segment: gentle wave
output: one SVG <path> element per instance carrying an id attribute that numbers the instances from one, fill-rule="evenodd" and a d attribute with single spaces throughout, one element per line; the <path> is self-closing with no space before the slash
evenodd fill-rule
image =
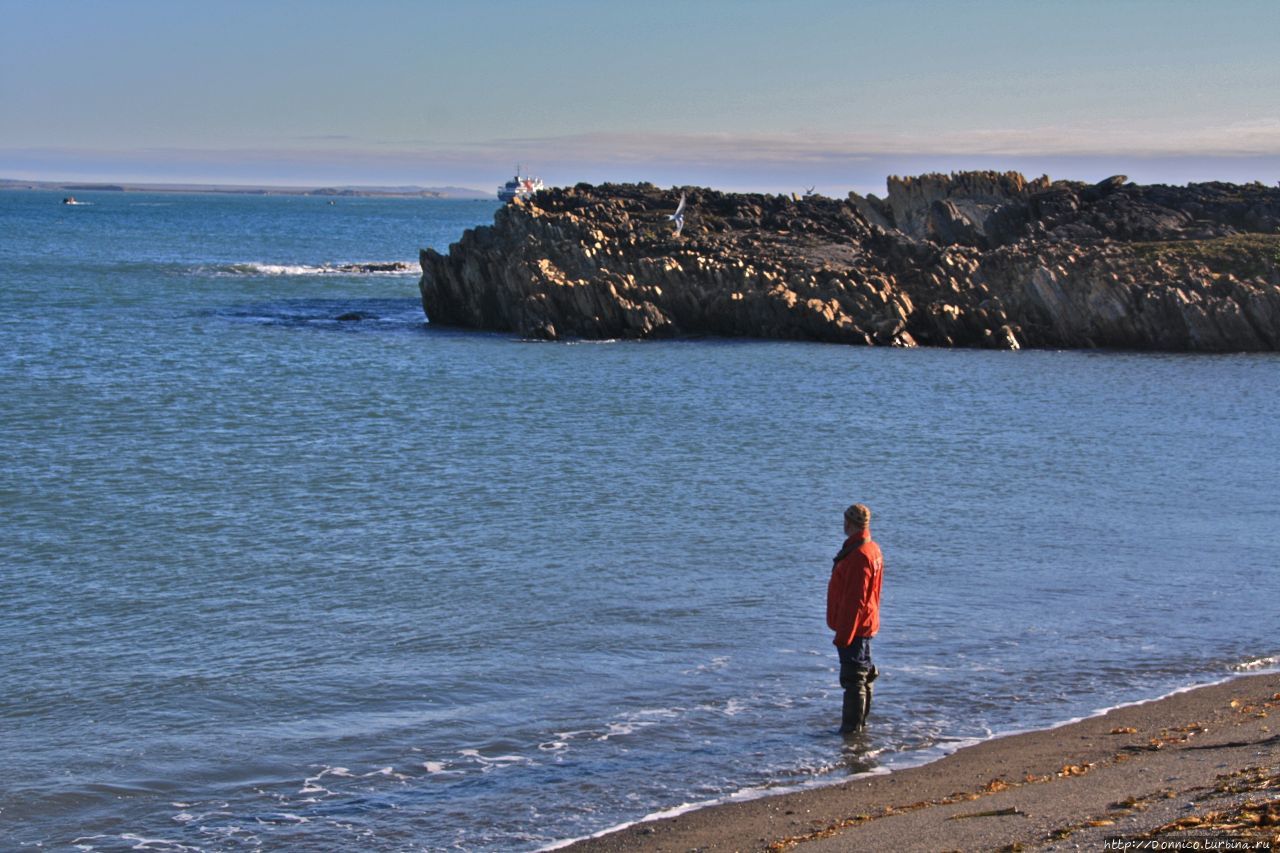
<path id="1" fill-rule="evenodd" d="M 1066 718 L 1044 727 L 1016 728 L 998 732 L 989 732 L 982 737 L 943 738 L 924 749 L 907 751 L 900 759 L 876 766 L 853 776 L 840 776 L 809 772 L 799 783 L 787 784 L 771 783 L 747 786 L 729 793 L 693 802 L 683 802 L 671 807 L 655 811 L 633 820 L 623 821 L 589 834 L 554 840 L 537 848 L 536 853 L 548 853 L 585 840 L 595 839 L 639 825 L 671 818 L 715 806 L 842 784 L 854 778 L 887 774 L 930 764 L 961 750 L 992 740 L 1036 732 L 1049 731 L 1105 715 L 1114 710 L 1161 701 L 1176 695 L 1229 681 L 1233 675 L 1215 680 L 1192 682 L 1156 696 L 1103 707 L 1085 715 Z M 1233 670 L 1253 674 L 1258 670 L 1268 669 L 1280 663 L 1280 657 L 1262 657 L 1231 666 Z M 869 750 L 864 757 L 874 759 L 884 754 L 886 749 Z"/>
<path id="2" fill-rule="evenodd" d="M 1232 665 L 1232 669 L 1237 672 L 1257 672 L 1274 668 L 1280 666 L 1280 656 L 1270 656 L 1253 659 Z"/>
<path id="3" fill-rule="evenodd" d="M 415 263 L 404 261 L 369 261 L 332 264 L 309 265 L 305 264 L 275 264 L 259 262 L 248 262 L 211 266 L 202 266 L 195 269 L 195 273 L 219 276 L 301 276 L 334 275 L 356 276 L 365 275 L 389 275 L 393 276 L 415 274 L 420 271 Z"/>

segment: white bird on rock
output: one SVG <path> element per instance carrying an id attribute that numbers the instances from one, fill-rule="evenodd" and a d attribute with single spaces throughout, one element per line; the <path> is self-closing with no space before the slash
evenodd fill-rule
<path id="1" fill-rule="evenodd" d="M 668 215 L 668 220 L 675 222 L 675 229 L 674 236 L 679 237 L 683 228 L 684 220 L 685 196 L 682 192 L 675 214 Z"/>

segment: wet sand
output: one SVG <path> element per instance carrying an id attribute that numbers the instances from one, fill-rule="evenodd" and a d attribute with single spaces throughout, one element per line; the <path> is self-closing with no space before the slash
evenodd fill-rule
<path id="1" fill-rule="evenodd" d="M 800 850 L 804 853 L 861 850 L 1094 850 L 1116 837 L 1170 840 L 1245 838 L 1267 841 L 1272 849 L 1280 849 L 1280 672 L 1239 677 L 1221 684 L 1202 687 L 1052 729 L 1002 737 L 969 747 L 930 764 L 891 773 L 859 777 L 838 785 L 705 808 L 672 818 L 642 823 L 564 848 L 576 852 Z"/>

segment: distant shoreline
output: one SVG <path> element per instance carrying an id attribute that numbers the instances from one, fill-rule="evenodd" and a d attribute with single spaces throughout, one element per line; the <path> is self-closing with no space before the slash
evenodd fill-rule
<path id="1" fill-rule="evenodd" d="M 315 196 L 333 198 L 353 197 L 416 198 L 466 200 L 496 200 L 495 194 L 464 187 L 438 187 L 320 186 L 217 185 L 213 184 L 101 182 L 89 181 L 48 181 L 0 179 L 0 190 L 50 191 L 71 193 L 90 192 L 198 193 L 252 195 Z"/>

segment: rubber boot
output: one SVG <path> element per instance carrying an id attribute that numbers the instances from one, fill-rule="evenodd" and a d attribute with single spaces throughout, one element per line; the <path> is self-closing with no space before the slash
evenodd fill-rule
<path id="1" fill-rule="evenodd" d="M 863 730 L 868 706 L 869 695 L 868 691 L 869 685 L 860 679 L 844 689 L 842 709 L 842 721 L 839 733 L 846 734 L 856 733 Z"/>
<path id="2" fill-rule="evenodd" d="M 862 721 L 864 727 L 869 717 L 872 705 L 872 700 L 874 691 L 873 684 L 879 674 L 876 667 L 873 664 L 867 674 L 863 690 L 864 695 Z"/>

